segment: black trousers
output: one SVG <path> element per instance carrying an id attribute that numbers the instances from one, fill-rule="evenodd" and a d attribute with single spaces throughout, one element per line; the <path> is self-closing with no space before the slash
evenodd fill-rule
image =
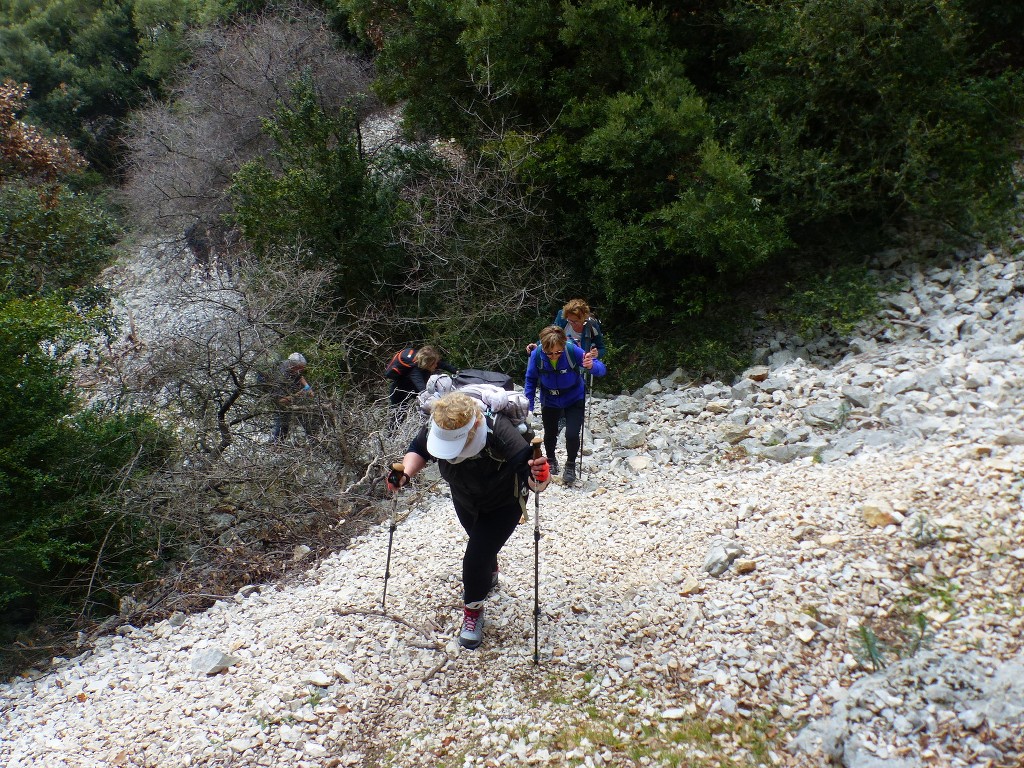
<path id="1" fill-rule="evenodd" d="M 279 442 L 288 436 L 293 420 L 298 422 L 308 436 L 313 437 L 319 434 L 319 425 L 316 413 L 301 409 L 292 409 L 285 407 L 274 413 L 271 437 L 272 441 Z"/>
<path id="2" fill-rule="evenodd" d="M 497 555 L 517 527 L 523 511 L 521 504 L 514 498 L 510 498 L 508 503 L 482 514 L 456 501 L 455 510 L 459 520 L 469 537 L 463 560 L 464 603 L 468 604 L 483 600 L 491 589 L 492 574 L 498 568 Z"/>
<path id="3" fill-rule="evenodd" d="M 416 391 L 399 386 L 397 382 L 390 382 L 389 397 L 389 401 L 392 406 L 400 407 L 411 403 L 419 395 Z"/>
<path id="4" fill-rule="evenodd" d="M 585 415 L 585 397 L 564 408 L 558 408 L 547 406 L 542 406 L 542 422 L 544 430 L 544 438 L 545 454 L 548 458 L 553 457 L 556 449 L 559 432 L 559 423 L 564 415 L 566 430 L 566 449 L 569 462 L 575 462 L 579 452 Z"/>

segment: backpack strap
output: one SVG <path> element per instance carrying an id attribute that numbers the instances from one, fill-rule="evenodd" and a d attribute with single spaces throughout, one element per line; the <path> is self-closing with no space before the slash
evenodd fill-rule
<path id="1" fill-rule="evenodd" d="M 543 374 L 557 374 L 559 369 L 554 368 L 549 359 L 538 347 L 534 354 L 540 353 L 541 365 L 540 365 L 538 385 L 545 392 L 550 395 L 556 396 L 560 394 L 561 389 L 554 389 L 549 387 L 544 384 L 543 379 Z M 569 349 L 570 346 L 576 346 L 569 341 L 566 346 L 566 350 L 565 354 L 568 364 L 568 370 L 576 374 L 582 378 L 579 363 L 573 354 Z M 544 363 L 548 363 L 546 369 Z"/>
<path id="2" fill-rule="evenodd" d="M 486 442 L 480 453 L 486 453 L 489 457 L 500 465 L 504 464 L 507 458 L 496 450 L 496 444 L 497 438 L 494 432 L 497 415 L 486 407 L 484 413 L 487 432 Z"/>
<path id="3" fill-rule="evenodd" d="M 499 413 L 495 414 L 488 410 L 484 412 L 488 430 L 487 441 L 481 454 L 485 453 L 502 467 L 502 471 L 508 470 L 506 463 L 516 456 L 523 447 L 527 447 L 533 436 L 527 437 L 506 414 Z"/>

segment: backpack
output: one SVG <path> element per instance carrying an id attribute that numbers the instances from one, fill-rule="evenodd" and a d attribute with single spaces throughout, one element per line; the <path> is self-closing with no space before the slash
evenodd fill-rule
<path id="1" fill-rule="evenodd" d="M 462 369 L 454 377 L 455 388 L 460 389 L 467 386 L 477 384 L 484 384 L 496 386 L 503 390 L 514 391 L 515 386 L 512 377 L 498 372 L 475 369 Z"/>
<path id="2" fill-rule="evenodd" d="M 428 380 L 425 390 L 418 395 L 419 409 L 425 413 L 429 413 L 434 401 L 455 390 L 461 391 L 484 404 L 486 411 L 492 415 L 501 414 L 505 416 L 523 433 L 532 436 L 529 422 L 530 418 L 529 402 L 523 393 L 507 390 L 497 385 L 485 382 L 481 383 L 459 384 L 459 378 L 444 374 L 434 374 Z"/>
<path id="3" fill-rule="evenodd" d="M 385 377 L 392 380 L 398 380 L 404 377 L 414 368 L 416 351 L 414 347 L 408 346 L 399 351 L 392 357 L 385 370 Z"/>
<path id="4" fill-rule="evenodd" d="M 566 356 L 569 370 L 575 373 L 581 373 L 580 369 L 580 365 L 575 356 L 568 348 L 572 346 L 576 346 L 572 340 L 567 340 L 566 347 Z M 539 344 L 533 354 L 538 355 L 538 360 L 540 364 L 538 367 L 541 372 L 551 372 L 543 367 L 543 361 L 548 359 Z"/>

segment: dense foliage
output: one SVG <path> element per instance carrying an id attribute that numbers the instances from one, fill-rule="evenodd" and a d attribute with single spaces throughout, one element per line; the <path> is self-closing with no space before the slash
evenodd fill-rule
<path id="1" fill-rule="evenodd" d="M 108 263 L 120 233 L 108 213 L 89 197 L 62 189 L 54 193 L 54 198 L 41 201 L 38 187 L 22 183 L 13 183 L 0 187 L 0 284 L 5 292 L 21 296 L 42 295 L 69 288 L 88 293 L 96 274 Z"/>
<path id="2" fill-rule="evenodd" d="M 1021 46 L 1005 24 L 1024 21 L 1024 10 L 1004 3 L 1005 17 L 969 0 L 834 0 L 770 3 L 730 0 L 707 3 L 636 3 L 629 0 L 438 2 L 434 0 L 338 0 L 352 26 L 377 51 L 378 89 L 386 98 L 405 101 L 407 127 L 416 132 L 454 136 L 470 148 L 490 140 L 495 131 L 533 143 L 538 159 L 528 170 L 530 180 L 548 192 L 546 210 L 559 236 L 556 252 L 575 268 L 576 290 L 604 309 L 617 327 L 653 319 L 706 324 L 720 304 L 751 280 L 788 274 L 793 255 L 820 254 L 817 269 L 841 266 L 878 243 L 883 227 L 913 216 L 945 226 L 947 233 L 977 231 L 1013 199 L 1012 167 L 1022 110 Z"/>
<path id="3" fill-rule="evenodd" d="M 373 301 L 375 290 L 394 279 L 399 260 L 397 251 L 388 246 L 397 203 L 396 185 L 386 169 L 374 164 L 361 151 L 356 116 L 347 108 L 330 115 L 320 106 L 311 82 L 296 83 L 291 105 L 280 105 L 274 119 L 265 121 L 265 128 L 276 147 L 269 157 L 252 160 L 235 173 L 231 194 L 233 205 L 232 219 L 259 255 L 299 242 L 309 257 L 307 264 L 311 269 L 330 264 L 337 276 L 335 291 L 339 303 L 354 300 L 361 304 Z"/>
<path id="4" fill-rule="evenodd" d="M 95 323 L 57 296 L 32 299 L 10 298 L 0 302 L 0 434 L 6 435 L 0 458 L 0 611 L 18 599 L 36 611 L 89 613 L 93 602 L 110 609 L 113 593 L 139 576 L 135 566 L 147 557 L 148 543 L 137 539 L 138 520 L 121 512 L 112 490 L 135 473 L 153 465 L 163 450 L 159 432 L 142 414 L 108 414 L 80 407 L 64 354 L 70 346 L 95 332 Z"/>
<path id="5" fill-rule="evenodd" d="M 28 83 L 32 95 L 27 115 L 30 120 L 54 132 L 68 136 L 79 150 L 103 171 L 112 172 L 116 165 L 117 123 L 154 83 L 141 69 L 140 40 L 132 18 L 133 4 L 94 0 L 49 0 L 41 4 L 32 0 L 9 0 L 0 5 L 0 77 Z"/>
<path id="6" fill-rule="evenodd" d="M 144 413 L 113 412 L 83 407 L 73 377 L 77 350 L 110 328 L 105 294 L 94 285 L 98 271 L 110 261 L 119 232 L 103 209 L 87 196 L 75 194 L 59 183 L 60 175 L 80 169 L 82 163 L 62 139 L 48 140 L 18 118 L 26 88 L 9 84 L 0 89 L 0 323 L 0 537 L 0 617 L 16 606 L 29 615 L 89 615 L 97 604 L 109 611 L 123 585 L 138 578 L 137 565 L 144 560 L 155 535 L 138 536 L 150 523 L 125 514 L 116 492 L 135 474 L 153 466 L 167 450 L 166 441 Z M 1 634 L 6 638 L 7 621 L 0 621 Z"/>
<path id="7" fill-rule="evenodd" d="M 1020 70 L 985 72 L 971 46 L 977 31 L 963 5 L 955 2 L 824 0 L 820 2 L 740 8 L 726 17 L 753 43 L 734 59 L 740 70 L 733 76 L 726 110 L 734 142 L 762 169 L 764 194 L 802 237 L 819 237 L 838 226 L 869 227 L 896 215 L 919 215 L 968 232 L 1009 199 L 1010 170 L 1021 111 Z"/>

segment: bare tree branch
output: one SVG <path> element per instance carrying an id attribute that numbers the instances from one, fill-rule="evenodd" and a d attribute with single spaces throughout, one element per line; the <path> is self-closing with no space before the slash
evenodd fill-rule
<path id="1" fill-rule="evenodd" d="M 326 110 L 353 106 L 361 120 L 381 108 L 369 92 L 371 71 L 368 63 L 338 48 L 322 11 L 299 5 L 194 32 L 191 63 L 181 73 L 169 99 L 133 114 L 127 134 L 131 153 L 124 192 L 142 229 L 177 237 L 197 223 L 215 234 L 222 215 L 228 212 L 227 190 L 232 177 L 246 161 L 269 155 L 272 144 L 262 129 L 262 121 L 272 116 L 278 104 L 290 101 L 290 84 L 308 76 Z"/>
<path id="2" fill-rule="evenodd" d="M 408 256 L 403 284 L 396 287 L 400 296 L 412 298 L 400 304 L 389 320 L 393 327 L 431 327 L 444 329 L 445 338 L 459 339 L 461 357 L 479 366 L 517 366 L 525 343 L 522 325 L 546 314 L 564 295 L 567 277 L 560 263 L 546 254 L 545 223 L 538 213 L 538 203 L 518 172 L 527 155 L 491 154 L 469 158 L 448 144 L 437 149 L 446 159 L 442 171 L 403 191 L 410 215 L 396 238 Z M 536 329 L 526 329 L 527 335 L 538 331 L 543 322 L 538 320 Z M 492 146 L 504 145 L 499 136 Z"/>

